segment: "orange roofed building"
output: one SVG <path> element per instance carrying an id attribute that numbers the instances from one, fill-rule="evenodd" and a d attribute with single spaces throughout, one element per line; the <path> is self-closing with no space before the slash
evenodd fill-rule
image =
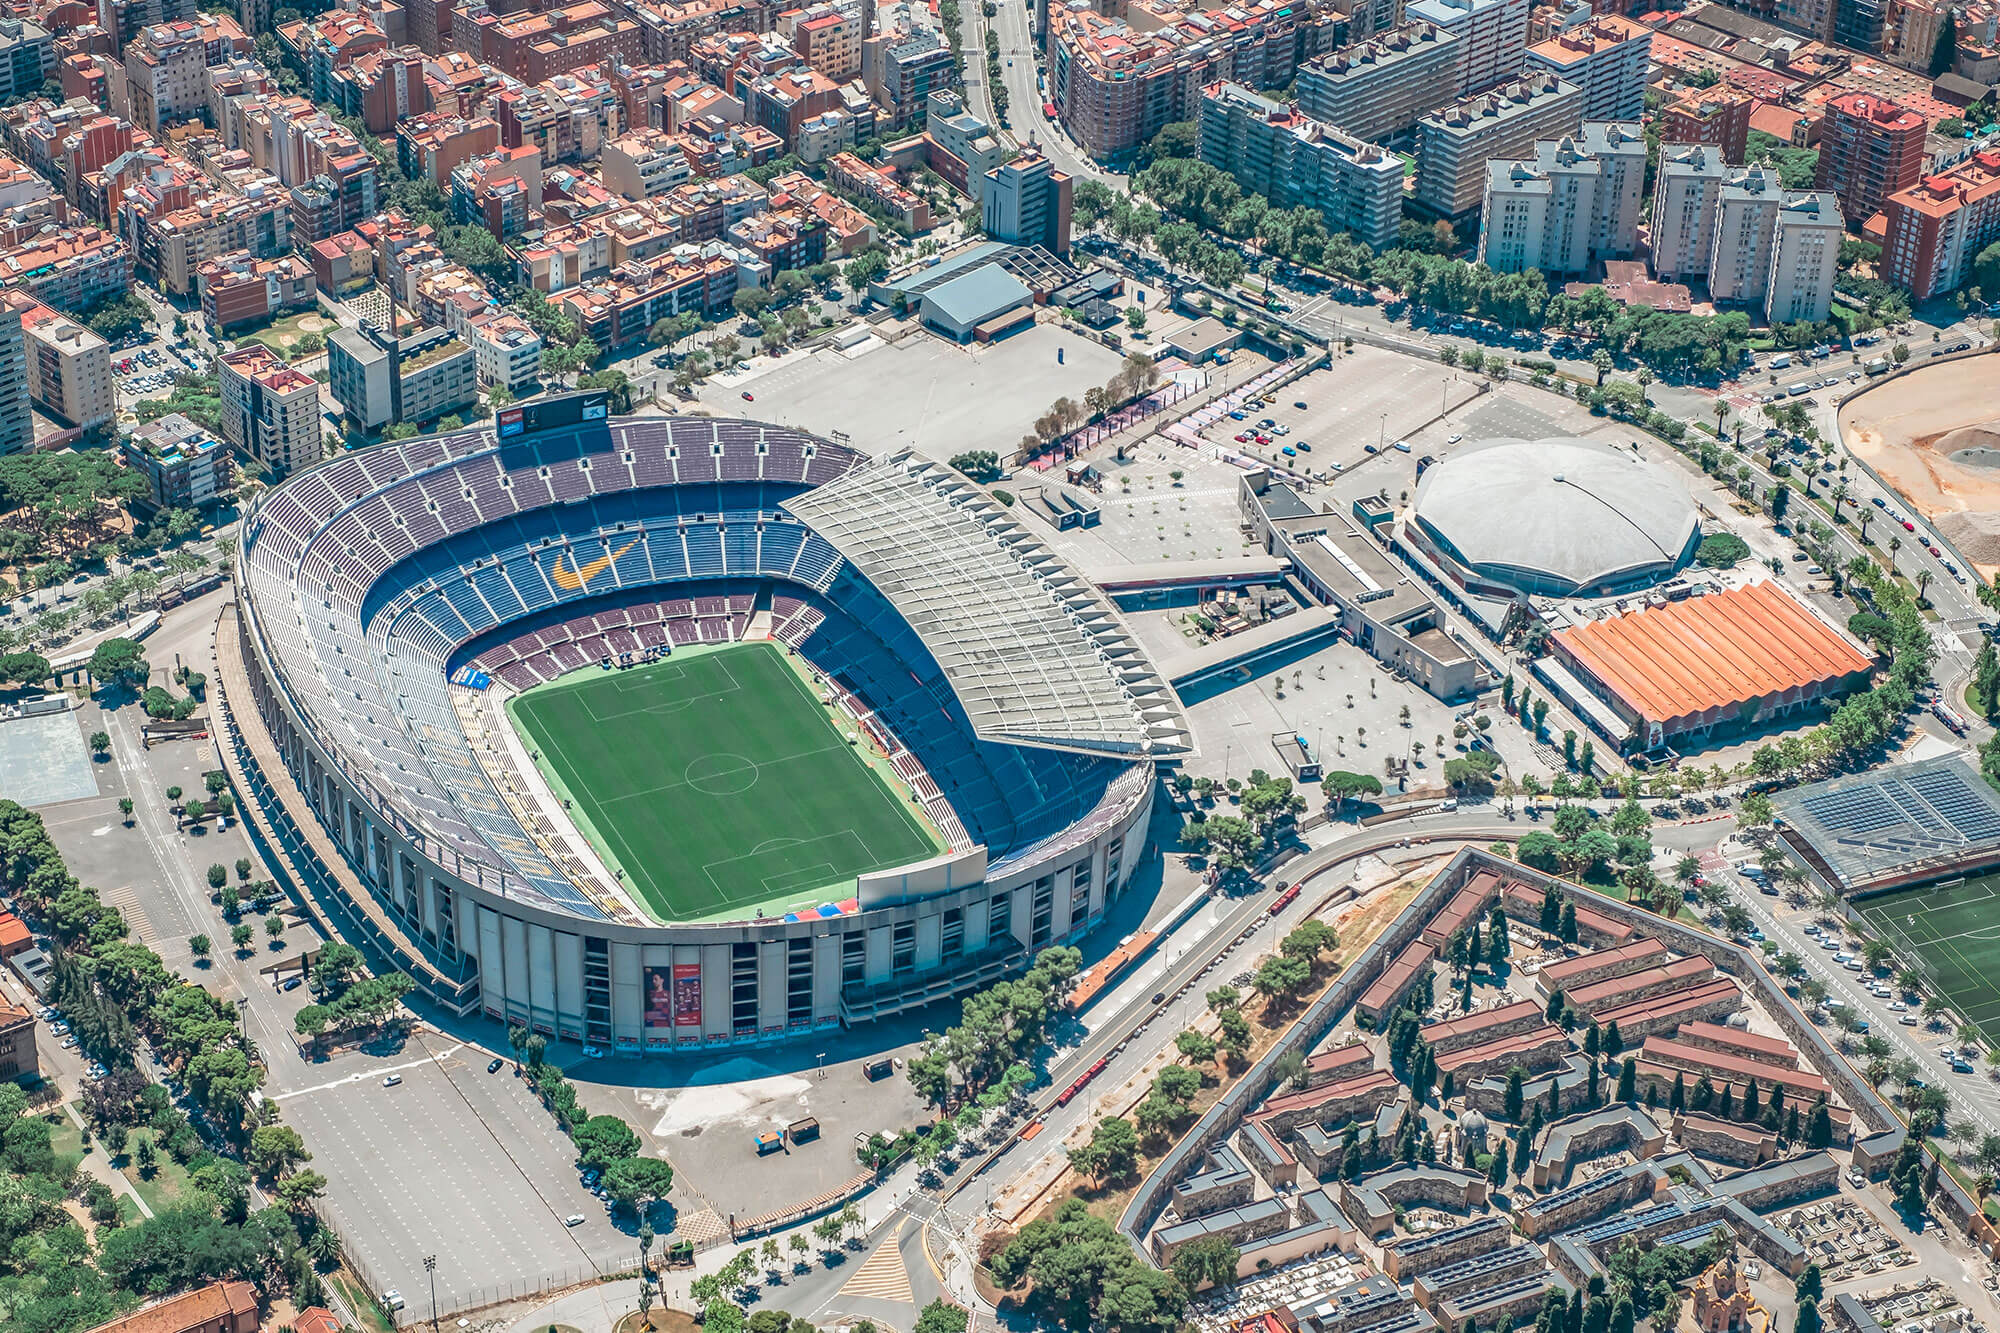
<path id="1" fill-rule="evenodd" d="M 1703 597 L 1611 617 L 1558 631 L 1551 639 L 1559 672 L 1550 672 L 1560 687 L 1571 684 L 1589 693 L 1583 711 L 1620 742 L 1635 737 L 1648 750 L 1683 735 L 1705 735 L 1721 723 L 1766 719 L 1863 685 L 1874 663 L 1859 648 L 1770 580 Z"/>
<path id="2" fill-rule="evenodd" d="M 255 1333 L 260 1325 L 255 1290 L 249 1282 L 234 1281 L 214 1284 L 146 1306 L 132 1314 L 93 1329 L 89 1333 Z"/>

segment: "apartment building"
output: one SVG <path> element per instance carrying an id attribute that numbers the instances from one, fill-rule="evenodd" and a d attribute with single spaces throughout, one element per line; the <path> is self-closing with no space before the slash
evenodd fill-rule
<path id="1" fill-rule="evenodd" d="M 1277 87 L 1292 83 L 1300 63 L 1331 48 L 1341 17 L 1315 0 L 1285 4 L 1261 0 L 1229 9 L 1227 23 L 1210 14 L 1128 6 L 1123 19 L 1076 7 L 1051 15 L 1050 90 L 1064 129 L 1096 159 L 1121 157 L 1153 137 L 1165 124 L 1195 118 L 1203 86 L 1224 79 L 1249 87 Z M 1517 5 L 1525 22 L 1527 0 L 1427 0 L 1441 6 L 1476 3 Z"/>
<path id="2" fill-rule="evenodd" d="M 817 164 L 838 153 L 853 150 L 860 141 L 859 125 L 855 117 L 844 110 L 829 110 L 801 121 L 791 151 L 805 164 Z"/>
<path id="3" fill-rule="evenodd" d="M 1718 148 L 1701 144 L 1665 144 L 1658 158 L 1649 235 L 1654 276 L 1662 283 L 1706 278 L 1709 272 L 1716 208 L 1722 186 L 1737 169 L 1729 166 Z"/>
<path id="4" fill-rule="evenodd" d="M 309 20 L 299 27 L 288 26 L 280 36 L 296 48 L 306 68 L 309 93 L 316 102 L 335 101 L 332 85 L 336 75 L 362 56 L 387 49 L 390 44 L 389 36 L 366 16 L 352 11 L 336 9 Z"/>
<path id="5" fill-rule="evenodd" d="M 890 30 L 862 38 L 862 83 L 875 104 L 889 115 L 892 127 L 904 127 L 921 110 L 932 92 L 949 88 L 958 82 L 953 54 L 938 31 L 926 25 L 903 30 Z"/>
<path id="6" fill-rule="evenodd" d="M 1526 49 L 1527 67 L 1549 71 L 1585 90 L 1585 119 L 1592 121 L 1636 121 L 1642 115 L 1653 30 L 1631 19 L 1608 13 L 1574 25 Z"/>
<path id="7" fill-rule="evenodd" d="M 928 103 L 925 134 L 927 165 L 955 188 L 969 194 L 973 188 L 971 183 L 1004 160 L 1008 152 L 993 135 L 989 125 L 965 108 L 962 98 L 956 92 L 939 92 L 932 95 Z"/>
<path id="8" fill-rule="evenodd" d="M 1636 251 L 1647 148 L 1640 123 L 1586 122 L 1578 135 L 1536 142 L 1532 158 L 1488 162 L 1478 253 L 1480 260 L 1501 273 L 1537 268 L 1552 276 L 1585 274 L 1595 262 L 1629 256 Z"/>
<path id="9" fill-rule="evenodd" d="M 1231 175 L 1247 191 L 1262 194 L 1278 209 L 1307 205 L 1319 210 L 1331 231 L 1348 231 L 1377 250 L 1394 242 L 1402 212 L 1403 161 L 1378 147 L 1230 82 L 1204 88 L 1198 119 L 1201 160 Z"/>
<path id="10" fill-rule="evenodd" d="M 470 21 L 473 33 L 461 42 L 455 21 L 453 40 L 493 67 L 527 84 L 538 84 L 559 73 L 576 70 L 586 65 L 637 64 L 642 58 L 642 46 L 637 23 L 598 0 L 583 0 L 544 12 L 497 15 L 490 10 L 474 11 Z"/>
<path id="11" fill-rule="evenodd" d="M 1889 197 L 1885 208 L 1887 230 L 1880 270 L 1883 279 L 1910 291 L 1914 301 L 1922 302 L 1965 285 L 1978 252 L 2000 238 L 2000 152 L 1980 152 Z"/>
<path id="12" fill-rule="evenodd" d="M 86 432 L 111 428 L 117 415 L 107 342 L 80 323 L 38 302 L 20 309 L 29 398 L 47 414 Z"/>
<path id="13" fill-rule="evenodd" d="M 1684 89 L 1663 107 L 1661 114 L 1663 123 L 1662 142 L 1676 144 L 1703 144 L 1718 148 L 1726 161 L 1745 161 L 1750 120 L 1757 101 L 1750 94 L 1721 85 L 1705 89 Z"/>
<path id="14" fill-rule="evenodd" d="M 0 457 L 29 449 L 34 442 L 23 319 L 28 309 L 39 303 L 24 291 L 0 291 Z"/>
<path id="15" fill-rule="evenodd" d="M 546 163 L 595 160 L 606 142 L 628 127 L 626 108 L 616 87 L 595 65 L 559 74 L 533 87 L 503 89 L 489 104 L 489 112 L 499 124 L 502 144 L 507 147 L 538 146 Z M 642 118 L 635 123 L 642 126 L 647 122 Z"/>
<path id="16" fill-rule="evenodd" d="M 476 402 L 478 385 L 475 356 L 471 348 L 448 329 L 428 327 L 400 338 L 383 332 L 370 323 L 355 329 L 339 329 L 329 340 L 329 384 L 336 400 L 361 430 L 372 432 L 392 422 L 429 422 Z"/>
<path id="17" fill-rule="evenodd" d="M 809 66 L 836 84 L 858 77 L 860 71 L 861 13 L 846 11 L 831 5 L 814 7 L 793 26 L 793 45 Z"/>
<path id="18" fill-rule="evenodd" d="M 57 75 L 57 50 L 51 33 L 42 25 L 21 17 L 0 18 L 0 103 L 11 103 L 37 94 L 45 84 Z"/>
<path id="19" fill-rule="evenodd" d="M 1770 275 L 1776 217 L 1785 197 L 1775 169 L 1752 165 L 1729 174 L 1715 195 L 1708 276 L 1710 294 L 1715 301 L 1748 305 L 1760 304 L 1765 294 Z"/>
<path id="20" fill-rule="evenodd" d="M 724 243 L 675 246 L 670 252 L 621 264 L 602 277 L 589 279 L 566 289 L 554 298 L 598 346 L 614 352 L 643 343 L 654 322 L 690 310 L 710 316 L 729 309 L 741 277 L 738 254 Z"/>
<path id="21" fill-rule="evenodd" d="M 891 171 L 875 169 L 852 153 L 840 153 L 826 160 L 827 179 L 834 187 L 858 195 L 880 208 L 912 231 L 920 233 L 931 229 L 933 222 L 928 202 L 898 183 Z"/>
<path id="22" fill-rule="evenodd" d="M 147 503 L 154 509 L 173 507 L 195 508 L 213 502 L 228 492 L 232 473 L 229 451 L 223 442 L 180 413 L 172 413 L 132 430 L 119 438 L 119 456 L 126 467 L 144 477 L 148 484 Z"/>
<path id="23" fill-rule="evenodd" d="M 489 311 L 464 320 L 457 330 L 473 351 L 476 376 L 481 387 L 501 386 L 519 395 L 535 392 L 537 386 L 543 341 L 520 316 L 504 311 Z"/>
<path id="24" fill-rule="evenodd" d="M 434 97 L 422 51 L 413 46 L 394 46 L 366 53 L 329 72 L 327 101 L 345 114 L 358 118 L 371 134 L 381 138 L 393 132 L 402 119 L 434 110 Z"/>
<path id="25" fill-rule="evenodd" d="M 460 164 L 452 173 L 451 200 L 454 217 L 463 224 L 480 225 L 502 241 L 528 229 L 542 205 L 542 179 L 540 151 L 530 145 L 515 149 L 500 149 Z"/>
<path id="26" fill-rule="evenodd" d="M 399 122 L 396 128 L 398 159 L 404 174 L 412 179 L 429 179 L 442 190 L 448 188 L 452 171 L 461 163 L 500 148 L 500 128 L 495 121 L 485 116 L 469 117 L 446 111 L 438 111 Z"/>
<path id="27" fill-rule="evenodd" d="M 1542 74 L 1496 88 L 1425 116 L 1418 124 L 1418 167 L 1413 198 L 1419 206 L 1444 219 L 1464 217 L 1481 205 L 1486 182 L 1486 163 L 1495 158 L 1511 159 L 1526 156 L 1538 140 L 1574 135 L 1582 122 L 1583 90 L 1554 76 Z"/>
<path id="28" fill-rule="evenodd" d="M 184 20 L 169 24 L 158 24 L 143 29 L 124 51 L 127 92 L 134 122 L 159 139 L 165 125 L 177 123 L 199 113 L 207 104 L 207 46 L 200 22 Z"/>
<path id="29" fill-rule="evenodd" d="M 174 294 L 194 295 L 202 263 L 242 251 L 258 258 L 274 258 L 290 250 L 294 236 L 295 202 L 267 176 L 244 194 L 224 193 L 203 186 L 184 195 L 178 189 L 162 197 L 143 187 L 123 194 L 118 215 L 119 229 L 131 243 L 137 262 Z M 190 200 L 181 207 L 162 206 L 183 196 Z"/>
<path id="30" fill-rule="evenodd" d="M 1524 68 L 1530 0 L 1409 0 L 1404 9 L 1406 20 L 1427 22 L 1459 37 L 1458 80 L 1452 94 L 1460 100 L 1517 77 Z"/>
<path id="31" fill-rule="evenodd" d="M 0 240 L 0 284 L 17 290 L 42 303 L 58 309 L 89 309 L 130 289 L 132 278 L 132 250 L 124 241 L 93 226 L 61 227 L 45 226 L 9 243 Z M 0 368 L 0 416 L 4 416 L 9 391 L 4 381 L 4 368 Z M 0 421 L 0 453 L 5 453 L 6 425 Z M 0 330 L 0 341 L 10 336 Z"/>
<path id="32" fill-rule="evenodd" d="M 1072 179 L 1056 169 L 1045 155 L 1026 150 L 1012 160 L 987 171 L 979 178 L 978 193 L 983 230 L 992 238 L 1012 244 L 1040 246 L 1057 255 L 1068 255 L 1071 237 Z"/>
<path id="33" fill-rule="evenodd" d="M 120 50 L 130 44 L 144 27 L 186 19 L 196 19 L 201 16 L 196 0 L 99 0 L 95 6 L 97 23 L 108 33 L 112 50 Z"/>
<path id="34" fill-rule="evenodd" d="M 1378 36 L 1313 59 L 1299 68 L 1296 87 L 1301 111 L 1311 120 L 1347 133 L 1362 141 L 1380 144 L 1406 132 L 1425 115 L 1456 100 L 1461 39 L 1448 30 L 1426 22 L 1410 22 Z"/>
<path id="35" fill-rule="evenodd" d="M 1914 184 L 1922 174 L 1928 123 L 1922 115 L 1886 98 L 1864 92 L 1852 92 L 1827 101 L 1821 124 L 1820 153 L 1815 185 L 1838 196 L 1846 216 L 1857 225 L 1881 209 L 1889 196 Z"/>
<path id="36" fill-rule="evenodd" d="M 843 108 L 840 86 L 814 69 L 791 69 L 774 75 L 738 80 L 735 90 L 742 100 L 746 120 L 769 131 L 786 145 L 796 143 L 802 123 L 809 118 Z"/>
<path id="37" fill-rule="evenodd" d="M 648 128 L 632 131 L 606 144 L 600 157 L 601 181 L 606 188 L 626 199 L 643 200 L 663 195 L 693 179 L 693 167 L 673 136 L 659 130 Z"/>
<path id="38" fill-rule="evenodd" d="M 1762 306 L 1766 321 L 1775 324 L 1804 320 L 1816 323 L 1825 321 L 1830 311 L 1845 223 L 1837 197 L 1826 191 L 1788 192 L 1773 220 L 1770 266 Z"/>
<path id="39" fill-rule="evenodd" d="M 323 456 L 322 415 L 318 381 L 288 366 L 276 353 L 260 344 L 249 344 L 221 355 L 217 367 L 223 435 L 228 443 L 278 476 L 320 461 Z"/>
<path id="40" fill-rule="evenodd" d="M 265 320 L 285 312 L 313 308 L 316 303 L 314 269 L 298 255 L 288 254 L 271 259 L 261 259 L 241 251 L 203 262 L 196 272 L 202 309 L 213 327 L 221 330 Z"/>

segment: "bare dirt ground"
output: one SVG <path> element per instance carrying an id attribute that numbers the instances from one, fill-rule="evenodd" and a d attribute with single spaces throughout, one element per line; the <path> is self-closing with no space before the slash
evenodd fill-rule
<path id="1" fill-rule="evenodd" d="M 2000 428 L 2000 356 L 1978 356 L 1920 369 L 1859 396 L 1840 411 L 1840 431 L 1849 448 L 1903 495 L 1913 508 L 1925 516 L 1988 578 L 2000 573 L 2000 452 L 1988 455 L 1994 465 L 1982 466 L 1952 457 L 1961 451 L 1993 448 Z"/>

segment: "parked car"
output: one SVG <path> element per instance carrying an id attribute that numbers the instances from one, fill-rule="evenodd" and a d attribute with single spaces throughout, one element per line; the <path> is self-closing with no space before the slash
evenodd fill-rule
<path id="1" fill-rule="evenodd" d="M 501 1058 L 497 1057 L 490 1061 L 487 1067 L 487 1072 L 490 1074 L 498 1071 L 502 1066 L 504 1062 Z"/>
<path id="2" fill-rule="evenodd" d="M 389 1088 L 397 1086 L 402 1082 L 400 1074 L 388 1074 L 382 1081 L 382 1087 Z"/>

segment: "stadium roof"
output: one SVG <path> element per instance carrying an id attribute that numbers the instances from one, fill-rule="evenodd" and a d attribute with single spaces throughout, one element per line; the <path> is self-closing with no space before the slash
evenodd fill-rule
<path id="1" fill-rule="evenodd" d="M 1166 757 L 1190 752 L 1193 740 L 1179 700 L 1103 595 L 989 496 L 957 473 L 903 450 L 784 503 L 786 508 L 819 532 L 891 601 L 936 658 L 981 739 L 1106 755 Z"/>
<path id="2" fill-rule="evenodd" d="M 1983 859 L 2000 859 L 2000 796 L 1962 757 L 1945 756 L 1912 764 L 1841 776 L 1773 796 L 1787 842 L 1801 850 L 1842 889 L 1856 889 L 1895 880 L 1921 881 L 1927 867 L 1938 873 Z"/>
<path id="3" fill-rule="evenodd" d="M 1556 643 L 1639 716 L 1652 721 L 1666 722 L 1832 682 L 1871 669 L 1870 658 L 1768 579 L 1708 596 L 1615 616 L 1557 631 Z"/>
<path id="4" fill-rule="evenodd" d="M 1461 449 L 1426 471 L 1417 491 L 1414 516 L 1467 564 L 1492 576 L 1556 593 L 1618 584 L 1656 570 L 1663 576 L 1691 555 L 1699 519 L 1686 486 L 1674 472 L 1594 442 L 1554 437 L 1540 440 L 1496 439 Z"/>

